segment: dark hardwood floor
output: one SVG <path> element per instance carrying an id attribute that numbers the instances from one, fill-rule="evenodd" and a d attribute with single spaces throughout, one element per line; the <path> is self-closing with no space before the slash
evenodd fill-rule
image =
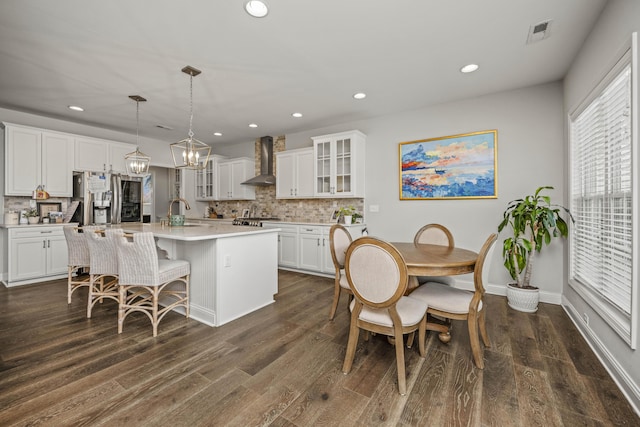
<path id="1" fill-rule="evenodd" d="M 86 319 L 86 290 L 75 292 L 71 306 L 66 304 L 66 280 L 6 289 L 0 285 L 0 426 L 26 425 L 73 426 L 233 426 L 400 425 L 431 426 L 467 425 L 472 426 L 577 426 L 640 425 L 639 419 L 560 306 L 542 304 L 538 313 L 530 315 L 509 310 L 503 297 L 488 296 L 488 327 L 493 346 L 485 351 L 486 368 L 478 371 L 473 365 L 465 323 L 455 321 L 451 343 L 442 345 L 434 332 L 427 337 L 427 359 L 420 359 L 416 348 L 406 351 L 408 395 L 398 395 L 394 350 L 384 337 L 376 336 L 366 343 L 361 338 L 350 375 L 341 372 L 348 331 L 348 313 L 344 296 L 334 322 L 327 319 L 333 291 L 332 280 L 282 271 L 276 303 L 224 326 L 215 329 L 171 312 L 160 324 L 158 337 L 153 339 L 149 320 L 141 315 L 128 318 L 122 335 L 117 335 L 117 305 L 111 301 L 95 307 L 93 319 Z"/>

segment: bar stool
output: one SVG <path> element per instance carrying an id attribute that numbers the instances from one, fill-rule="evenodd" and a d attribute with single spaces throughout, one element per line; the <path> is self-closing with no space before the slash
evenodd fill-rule
<path id="1" fill-rule="evenodd" d="M 81 277 L 82 270 L 90 268 L 90 259 L 89 250 L 86 238 L 83 233 L 88 232 L 94 232 L 98 227 L 90 226 L 80 228 L 72 226 L 64 226 L 63 231 L 65 236 L 68 252 L 68 304 L 71 304 L 71 298 L 74 291 L 79 288 L 84 287 L 89 287 L 90 283 L 89 275 Z"/>
<path id="2" fill-rule="evenodd" d="M 100 301 L 102 303 L 105 298 L 111 299 L 118 302 L 118 265 L 115 242 L 115 237 L 123 235 L 123 229 L 105 229 L 104 233 L 94 232 L 85 233 L 90 255 L 90 280 L 87 311 L 87 318 L 91 318 L 92 309 L 96 302 Z"/>
<path id="3" fill-rule="evenodd" d="M 141 232 L 133 234 L 133 241 L 128 241 L 124 236 L 120 236 L 115 239 L 116 243 L 119 275 L 119 296 L 118 333 L 122 333 L 124 320 L 130 313 L 138 311 L 146 314 L 151 321 L 153 329 L 153 337 L 157 337 L 157 329 L 160 322 L 167 313 L 177 307 L 183 307 L 187 318 L 189 317 L 189 292 L 190 262 L 183 260 L 176 260 L 158 259 L 155 241 L 152 232 Z M 162 308 L 158 308 L 162 298 Z"/>

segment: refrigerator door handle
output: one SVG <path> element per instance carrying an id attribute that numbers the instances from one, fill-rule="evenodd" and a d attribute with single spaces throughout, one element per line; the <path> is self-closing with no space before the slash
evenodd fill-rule
<path id="1" fill-rule="evenodd" d="M 113 224 L 117 224 L 121 223 L 122 203 L 122 187 L 121 176 L 118 174 L 112 174 L 112 190 L 113 194 L 112 209 L 112 216 L 111 221 Z"/>

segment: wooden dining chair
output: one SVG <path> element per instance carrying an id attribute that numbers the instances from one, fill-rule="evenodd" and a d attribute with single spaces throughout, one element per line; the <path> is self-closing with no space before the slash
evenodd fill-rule
<path id="1" fill-rule="evenodd" d="M 430 244 L 443 246 L 447 246 L 452 249 L 455 245 L 455 244 L 453 235 L 448 228 L 440 224 L 432 223 L 420 228 L 414 237 L 414 244 Z M 453 277 L 449 276 L 418 276 L 417 280 L 419 284 L 430 282 L 437 282 L 449 285 L 454 285 L 455 281 Z"/>
<path id="2" fill-rule="evenodd" d="M 485 321 L 486 315 L 484 300 L 485 289 L 483 284 L 487 281 L 488 273 L 488 266 L 497 238 L 497 234 L 493 233 L 487 239 L 481 249 L 474 268 L 474 292 L 453 287 L 442 283 L 430 282 L 424 284 L 411 293 L 409 297 L 428 304 L 427 313 L 448 319 L 461 320 L 467 321 L 472 353 L 476 366 L 481 369 L 485 368 L 478 334 L 482 337 L 485 347 L 490 347 L 490 341 L 486 329 Z M 442 334 L 449 334 L 450 326 L 433 323 L 428 323 L 428 329 L 438 331 Z"/>
<path id="3" fill-rule="evenodd" d="M 151 320 L 153 337 L 157 336 L 158 325 L 167 313 L 178 307 L 182 307 L 187 318 L 189 318 L 189 293 L 190 263 L 185 260 L 158 259 L 155 240 L 152 232 L 133 233 L 132 242 L 122 235 L 115 238 L 119 275 L 119 289 L 118 334 L 122 333 L 125 317 L 134 312 L 142 312 Z"/>
<path id="4" fill-rule="evenodd" d="M 406 395 L 406 383 L 403 335 L 419 331 L 419 349 L 420 357 L 425 357 L 426 314 L 427 304 L 420 300 L 404 296 L 408 282 L 407 268 L 404 260 L 396 248 L 387 242 L 371 237 L 361 237 L 353 242 L 347 250 L 345 264 L 346 276 L 354 296 L 353 300 L 350 304 L 351 318 L 348 342 L 342 373 L 349 374 L 353 363 L 360 329 L 393 337 L 395 345 L 399 394 Z"/>
<path id="5" fill-rule="evenodd" d="M 345 265 L 346 251 L 352 241 L 352 237 L 346 228 L 339 224 L 335 224 L 330 229 L 330 251 L 335 269 L 334 288 L 334 296 L 330 311 L 329 319 L 333 320 L 335 316 L 341 293 L 343 292 L 349 295 L 349 302 L 353 295 L 350 289 L 349 284 L 344 271 Z"/>
<path id="6" fill-rule="evenodd" d="M 83 233 L 95 231 L 96 227 L 92 227 L 88 226 L 81 229 L 74 226 L 64 226 L 63 231 L 66 242 L 68 254 L 68 284 L 67 288 L 68 294 L 68 304 L 71 304 L 72 295 L 74 291 L 82 287 L 89 287 L 90 283 L 90 278 L 88 274 L 82 274 L 89 271 L 90 263 L 90 255 L 87 241 Z"/>
<path id="7" fill-rule="evenodd" d="M 93 232 L 88 232 L 84 233 L 88 245 L 90 257 L 90 281 L 88 297 L 87 314 L 87 318 L 91 318 L 92 310 L 97 301 L 101 303 L 106 299 L 111 299 L 118 302 L 118 267 L 115 243 L 113 238 L 117 235 L 123 235 L 123 229 L 107 228 L 103 233 Z"/>

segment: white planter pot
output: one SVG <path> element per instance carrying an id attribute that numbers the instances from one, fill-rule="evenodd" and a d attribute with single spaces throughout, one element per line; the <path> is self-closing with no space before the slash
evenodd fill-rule
<path id="1" fill-rule="evenodd" d="M 348 215 L 346 215 L 342 218 L 344 218 L 344 225 L 351 225 L 352 221 L 352 216 Z"/>
<path id="2" fill-rule="evenodd" d="M 31 224 L 37 224 L 39 222 L 39 218 L 37 217 L 28 217 L 28 223 Z"/>
<path id="3" fill-rule="evenodd" d="M 508 305 L 512 308 L 521 312 L 532 313 L 536 312 L 538 308 L 539 298 L 539 289 L 523 289 L 509 284 L 507 287 L 507 293 Z"/>

